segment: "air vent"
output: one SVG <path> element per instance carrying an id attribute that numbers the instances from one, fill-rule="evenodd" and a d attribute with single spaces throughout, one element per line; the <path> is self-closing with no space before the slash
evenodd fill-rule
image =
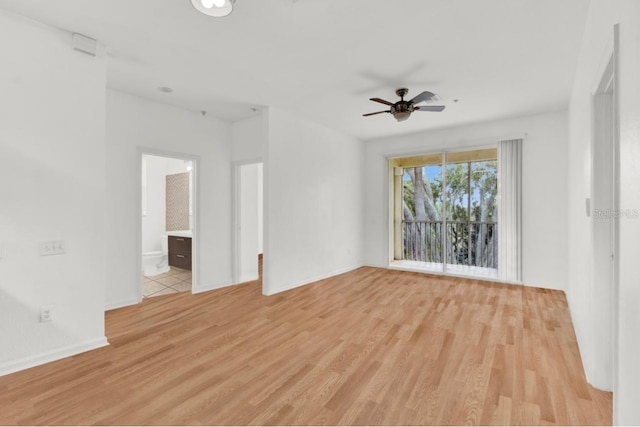
<path id="1" fill-rule="evenodd" d="M 97 56 L 97 41 L 94 39 L 83 35 L 78 33 L 72 33 L 72 45 L 74 50 L 93 56 Z"/>

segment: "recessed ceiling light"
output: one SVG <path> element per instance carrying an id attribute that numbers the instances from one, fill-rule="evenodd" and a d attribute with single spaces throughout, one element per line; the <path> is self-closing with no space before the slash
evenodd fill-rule
<path id="1" fill-rule="evenodd" d="M 200 12 L 206 15 L 216 17 L 223 17 L 229 15 L 233 11 L 233 7 L 236 0 L 191 0 L 193 7 Z"/>
<path id="2" fill-rule="evenodd" d="M 172 93 L 173 91 L 173 89 L 169 87 L 158 87 L 158 90 L 163 93 Z"/>

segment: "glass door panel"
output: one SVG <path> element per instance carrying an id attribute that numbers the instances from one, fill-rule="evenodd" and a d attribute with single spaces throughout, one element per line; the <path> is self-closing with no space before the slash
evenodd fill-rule
<path id="1" fill-rule="evenodd" d="M 446 162 L 445 200 L 446 210 L 446 238 L 447 257 L 445 271 L 469 275 L 494 276 L 497 272 L 497 220 L 496 216 L 497 190 L 497 163 L 495 159 L 484 160 L 464 159 L 464 153 L 456 153 L 456 162 Z"/>
<path id="2" fill-rule="evenodd" d="M 471 247 L 471 265 L 486 268 L 497 268 L 497 173 L 497 160 L 489 160 L 470 163 L 470 193 L 471 201 L 470 205 Z"/>
<path id="3" fill-rule="evenodd" d="M 442 164 L 436 164 L 403 168 L 403 260 L 431 263 L 433 267 L 442 271 L 443 261 L 443 206 L 441 194 L 442 184 Z"/>

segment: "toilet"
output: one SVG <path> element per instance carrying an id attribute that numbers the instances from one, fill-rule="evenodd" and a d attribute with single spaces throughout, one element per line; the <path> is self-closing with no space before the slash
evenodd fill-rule
<path id="1" fill-rule="evenodd" d="M 148 277 L 151 276 L 155 276 L 169 271 L 168 258 L 168 239 L 167 235 L 161 235 L 161 251 L 147 252 L 142 254 L 142 265 L 143 275 Z"/>

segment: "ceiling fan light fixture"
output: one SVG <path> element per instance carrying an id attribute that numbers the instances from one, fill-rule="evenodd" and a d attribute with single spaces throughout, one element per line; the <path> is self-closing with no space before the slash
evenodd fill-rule
<path id="1" fill-rule="evenodd" d="M 410 111 L 397 111 L 392 113 L 395 119 L 399 122 L 407 120 L 410 117 L 411 113 Z"/>
<path id="2" fill-rule="evenodd" d="M 394 103 L 380 98 L 370 98 L 370 100 L 379 103 L 389 106 L 389 110 L 375 112 L 362 115 L 366 117 L 376 115 L 383 113 L 391 113 L 398 122 L 406 121 L 411 115 L 415 111 L 436 112 L 440 112 L 444 110 L 446 106 L 422 105 L 415 105 L 423 102 L 428 103 L 433 102 L 434 99 L 441 99 L 435 94 L 428 91 L 424 91 L 412 99 L 407 101 L 403 98 L 408 94 L 408 89 L 404 88 L 400 88 L 396 90 L 396 95 L 400 97 L 400 101 Z"/>
<path id="3" fill-rule="evenodd" d="M 209 16 L 216 17 L 223 17 L 229 15 L 233 10 L 234 4 L 236 0 L 191 0 L 191 3 L 195 9 L 204 14 Z"/>

